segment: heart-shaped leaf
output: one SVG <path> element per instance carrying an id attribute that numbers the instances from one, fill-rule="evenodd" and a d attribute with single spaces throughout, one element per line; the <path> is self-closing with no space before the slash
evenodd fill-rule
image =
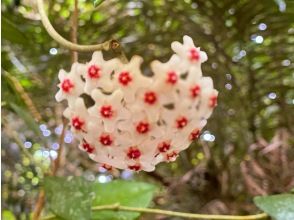
<path id="1" fill-rule="evenodd" d="M 106 205 L 118 203 L 121 205 L 133 207 L 147 207 L 152 199 L 155 188 L 153 185 L 141 182 L 127 181 L 115 181 L 105 184 L 95 183 L 93 189 L 96 195 L 95 200 L 94 198 L 92 206 Z M 129 220 L 138 218 L 140 213 L 121 211 L 93 211 L 92 218 L 96 220 Z"/>
<path id="2" fill-rule="evenodd" d="M 80 177 L 70 177 L 66 178 L 58 177 L 46 177 L 44 185 L 47 199 L 48 199 L 50 210 L 56 215 L 62 218 L 69 220 L 76 219 L 83 220 L 87 220 L 91 219 L 91 195 L 90 197 L 91 189 L 91 184 L 82 178 Z"/>
<path id="3" fill-rule="evenodd" d="M 293 220 L 294 218 L 294 195 L 292 194 L 279 194 L 281 195 L 263 196 L 259 196 L 254 198 L 254 201 L 257 206 L 266 213 L 274 218 L 278 220 Z"/>

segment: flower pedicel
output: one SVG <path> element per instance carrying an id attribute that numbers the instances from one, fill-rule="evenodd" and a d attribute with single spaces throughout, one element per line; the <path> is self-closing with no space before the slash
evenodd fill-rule
<path id="1" fill-rule="evenodd" d="M 72 130 L 80 143 L 79 147 L 90 155 L 88 156 L 98 162 L 106 169 L 116 168 L 123 169 L 153 171 L 157 163 L 174 161 L 180 152 L 188 148 L 192 141 L 198 138 L 201 130 L 205 125 L 217 103 L 218 92 L 213 88 L 213 83 L 211 77 L 202 77 L 201 64 L 207 60 L 206 53 L 197 48 L 190 37 L 184 35 L 183 44 L 174 41 L 171 46 L 175 53 L 167 63 L 156 61 L 151 62 L 151 68 L 154 74 L 152 77 L 147 77 L 142 74 L 140 67 L 143 60 L 140 56 L 135 56 L 126 64 L 121 63 L 119 59 L 104 60 L 101 52 L 95 52 L 90 62 L 86 64 L 74 63 L 69 74 L 60 69 L 59 76 L 60 82 L 58 86 L 60 89 L 56 95 L 56 101 L 67 100 L 68 106 L 63 115 L 70 120 Z M 95 104 L 87 108 L 83 96 L 90 96 Z"/>

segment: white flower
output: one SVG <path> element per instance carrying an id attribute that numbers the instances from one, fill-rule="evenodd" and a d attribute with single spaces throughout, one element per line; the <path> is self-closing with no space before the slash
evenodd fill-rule
<path id="1" fill-rule="evenodd" d="M 153 85 L 154 91 L 156 91 L 159 95 L 159 100 L 160 104 L 164 105 L 167 104 L 174 102 L 177 95 L 177 91 L 179 88 L 180 83 L 181 79 L 181 75 L 185 72 L 182 71 L 180 58 L 176 55 L 174 54 L 167 63 L 162 63 L 158 61 L 154 61 L 151 63 L 151 67 L 153 74 L 154 72 L 153 81 Z"/>
<path id="2" fill-rule="evenodd" d="M 143 60 L 141 57 L 135 56 L 125 65 L 116 59 L 105 61 L 101 52 L 95 52 L 90 62 L 86 64 L 74 64 L 69 74 L 62 70 L 59 74 L 60 84 L 58 85 L 60 89 L 56 96 L 57 101 L 68 100 L 68 106 L 63 115 L 70 120 L 71 128 L 76 138 L 80 141 L 79 148 L 87 153 L 89 157 L 108 170 L 115 168 L 137 171 L 153 171 L 158 163 L 175 161 L 179 153 L 189 147 L 192 142 L 197 139 L 216 105 L 218 92 L 214 89 L 212 79 L 202 76 L 201 64 L 208 59 L 206 53 L 197 48 L 190 37 L 184 35 L 184 43 L 174 42 L 171 48 L 176 52 L 165 64 L 155 60 L 151 64 L 151 68 L 154 74 L 151 78 L 143 75 L 140 66 Z M 84 99 L 89 99 L 86 107 Z"/>
<path id="3" fill-rule="evenodd" d="M 124 107 L 122 103 L 123 99 L 123 93 L 120 89 L 115 91 L 110 95 L 104 95 L 100 90 L 96 89 L 92 91 L 92 97 L 95 102 L 95 105 L 88 110 L 90 114 L 93 118 L 95 120 L 96 118 L 98 122 L 102 120 L 104 125 L 105 131 L 109 132 L 113 132 L 116 127 L 115 127 L 117 122 L 120 121 L 128 119 L 131 116 L 129 111 L 125 108 Z"/>
<path id="4" fill-rule="evenodd" d="M 113 84 L 110 78 L 111 78 L 111 73 L 115 70 L 118 65 L 118 59 L 112 59 L 108 61 L 104 61 L 102 53 L 103 52 L 99 51 L 93 53 L 92 60 L 82 68 L 79 70 L 82 72 L 86 82 L 85 85 L 85 92 L 91 94 L 92 90 L 96 88 L 101 88 L 103 91 L 110 92 L 113 90 Z"/>
<path id="5" fill-rule="evenodd" d="M 170 59 L 169 61 L 165 63 L 161 63 L 161 62 L 156 60 L 151 63 L 151 67 L 153 74 L 154 72 L 153 82 L 155 85 L 155 87 L 158 87 L 159 91 L 166 91 L 175 88 L 176 85 L 177 87 L 178 81 L 179 79 L 182 73 L 183 73 L 180 64 L 181 66 L 181 61 L 179 57 L 178 56 L 174 54 Z"/>
<path id="6" fill-rule="evenodd" d="M 64 116 L 70 120 L 71 128 L 74 133 L 79 133 L 77 134 L 86 133 L 87 131 L 87 126 L 90 120 L 88 112 L 86 107 L 82 98 L 81 99 L 80 97 L 76 99 L 74 104 L 72 107 L 68 107 L 64 112 Z"/>
<path id="7" fill-rule="evenodd" d="M 114 82 L 116 87 L 121 88 L 121 89 L 124 93 L 124 99 L 127 103 L 134 102 L 135 98 L 136 92 L 139 88 L 147 88 L 149 87 L 151 83 L 151 79 L 148 78 L 142 75 L 142 73 L 140 69 L 140 66 L 142 62 L 142 58 L 138 56 L 133 56 L 128 64 L 123 64 L 121 62 L 119 69 L 115 71 L 114 78 Z"/>
<path id="8" fill-rule="evenodd" d="M 79 68 L 80 64 L 74 63 L 69 74 L 63 70 L 60 70 L 58 76 L 60 83 L 59 82 L 58 86 L 60 89 L 56 95 L 55 97 L 58 102 L 59 102 L 65 99 L 69 101 L 68 102 L 70 106 L 74 103 L 76 98 L 80 96 L 83 92 L 84 88 L 84 83 L 81 78 L 80 75 L 77 70 Z"/>
<path id="9" fill-rule="evenodd" d="M 129 121 L 123 121 L 118 124 L 117 127 L 119 130 L 124 131 L 129 133 L 132 141 L 132 144 L 136 145 L 141 144 L 144 140 L 158 137 L 160 134 L 161 130 L 157 124 L 149 119 L 147 115 L 144 111 L 139 111 L 139 108 L 135 109 L 135 107 L 133 107 L 132 116 Z"/>
<path id="10" fill-rule="evenodd" d="M 200 50 L 200 47 L 195 47 L 194 43 L 191 37 L 190 37 L 186 35 L 183 38 L 183 44 L 182 44 L 178 42 L 173 42 L 171 46 L 173 51 L 180 56 L 182 62 L 183 64 L 181 65 L 187 69 L 184 70 L 188 70 L 190 66 L 196 66 L 200 67 L 200 64 L 206 61 L 207 61 L 208 58 L 206 53 Z"/>

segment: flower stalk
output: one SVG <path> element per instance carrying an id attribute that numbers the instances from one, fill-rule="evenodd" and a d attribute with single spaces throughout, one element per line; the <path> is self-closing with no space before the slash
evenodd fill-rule
<path id="1" fill-rule="evenodd" d="M 54 28 L 49 20 L 44 8 L 44 4 L 43 0 L 37 0 L 37 4 L 39 13 L 44 27 L 50 36 L 61 45 L 66 48 L 75 51 L 83 52 L 98 51 L 103 50 L 107 51 L 111 49 L 115 49 L 120 47 L 120 43 L 115 40 L 109 40 L 104 42 L 100 44 L 92 45 L 81 45 L 67 40 L 60 35 Z"/>

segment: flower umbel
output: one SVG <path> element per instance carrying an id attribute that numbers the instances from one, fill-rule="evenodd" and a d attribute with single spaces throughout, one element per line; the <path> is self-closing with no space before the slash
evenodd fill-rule
<path id="1" fill-rule="evenodd" d="M 217 103 L 218 92 L 214 89 L 211 78 L 202 76 L 201 64 L 207 60 L 207 54 L 196 47 L 190 37 L 184 36 L 183 43 L 173 42 L 172 47 L 174 53 L 168 62 L 164 63 L 157 61 L 151 62 L 151 68 L 154 74 L 151 78 L 143 75 L 140 67 L 143 60 L 140 56 L 134 56 L 126 65 L 117 59 L 105 60 L 101 52 L 94 52 L 91 62 L 84 64 L 74 63 L 69 74 L 62 69 L 59 74 L 59 90 L 56 96 L 57 101 L 67 100 L 68 106 L 64 112 L 64 116 L 70 120 L 72 130 L 77 139 L 80 140 L 80 149 L 88 153 L 91 158 L 99 163 L 105 169 L 109 170 L 115 168 L 137 171 L 153 171 L 158 163 L 174 161 L 182 150 L 188 148 L 190 144 L 200 136 L 201 132 Z M 86 104 L 85 95 L 91 98 L 94 103 L 90 107 Z"/>

